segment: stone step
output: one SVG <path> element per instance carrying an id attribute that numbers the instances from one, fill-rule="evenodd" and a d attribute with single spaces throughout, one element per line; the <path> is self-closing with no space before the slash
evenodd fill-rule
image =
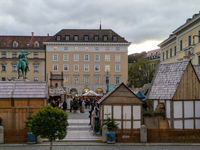
<path id="1" fill-rule="evenodd" d="M 69 123 L 69 126 L 86 126 L 90 123 L 88 122 L 86 123 Z"/>
<path id="2" fill-rule="evenodd" d="M 68 127 L 68 131 L 89 131 L 91 127 L 92 126 L 86 125 L 87 126 L 82 125 L 78 126 L 80 125 L 71 125 L 69 126 Z"/>

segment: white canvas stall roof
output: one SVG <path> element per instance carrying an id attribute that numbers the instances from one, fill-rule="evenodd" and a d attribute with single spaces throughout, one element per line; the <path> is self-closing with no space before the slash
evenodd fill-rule
<path id="1" fill-rule="evenodd" d="M 84 96 L 93 96 L 91 95 L 97 96 L 101 96 L 95 92 L 91 90 L 87 92 L 81 95 Z"/>
<path id="2" fill-rule="evenodd" d="M 170 63 L 160 64 L 159 65 L 156 71 L 156 73 L 152 82 L 152 84 L 150 92 L 148 95 L 148 99 L 172 99 L 174 95 L 182 77 L 187 66 L 189 62 L 189 60 L 185 60 L 183 61 Z"/>
<path id="3" fill-rule="evenodd" d="M 49 95 L 59 96 L 63 94 L 66 94 L 65 90 L 61 87 L 56 87 L 58 88 L 49 88 Z"/>
<path id="4" fill-rule="evenodd" d="M 20 81 L 0 81 L 0 98 L 47 98 L 47 86 L 48 88 L 47 82 L 38 82 Z"/>

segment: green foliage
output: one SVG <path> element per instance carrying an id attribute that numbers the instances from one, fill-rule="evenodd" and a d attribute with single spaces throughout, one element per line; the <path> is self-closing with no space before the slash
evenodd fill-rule
<path id="1" fill-rule="evenodd" d="M 135 61 L 132 65 L 129 66 L 128 71 L 128 82 L 129 86 L 134 85 L 136 87 L 141 87 L 144 85 L 142 84 L 150 83 L 151 83 L 151 82 L 153 78 L 155 73 L 156 67 L 159 64 L 155 64 L 157 65 L 155 66 L 150 63 L 153 63 L 148 60 L 150 59 L 138 59 L 136 63 Z M 139 69 L 140 68 L 142 69 Z"/>
<path id="2" fill-rule="evenodd" d="M 113 118 L 112 120 L 109 116 L 111 115 L 109 114 L 105 114 L 107 117 L 107 119 L 104 119 L 100 130 L 101 131 L 103 126 L 106 125 L 107 125 L 109 131 L 110 130 L 118 129 L 119 122 L 118 124 Z"/>
<path id="3" fill-rule="evenodd" d="M 72 103 L 73 110 L 78 110 L 79 106 L 80 107 L 77 100 L 75 98 Z"/>
<path id="4" fill-rule="evenodd" d="M 51 142 L 57 139 L 62 139 L 66 137 L 67 132 L 68 120 L 67 122 L 68 116 L 68 114 L 64 111 L 57 108 L 56 107 L 54 108 L 50 105 L 49 105 L 39 110 L 33 115 L 32 116 L 27 118 L 28 120 L 29 121 L 24 123 L 26 123 L 26 128 L 27 128 L 31 131 L 34 136 L 41 136 L 41 138 L 46 138 Z"/>

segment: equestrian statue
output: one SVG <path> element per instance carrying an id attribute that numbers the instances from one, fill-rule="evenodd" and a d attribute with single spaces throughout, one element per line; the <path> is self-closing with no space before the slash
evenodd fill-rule
<path id="1" fill-rule="evenodd" d="M 26 74 L 29 70 L 30 72 L 28 64 L 28 59 L 27 61 L 26 55 L 28 55 L 32 52 L 26 53 L 25 54 L 24 50 L 22 50 L 18 57 L 19 59 L 18 63 L 17 64 L 18 75 L 18 79 L 23 76 L 23 79 L 28 79 L 26 78 Z M 20 68 L 22 73 L 20 76 Z"/>

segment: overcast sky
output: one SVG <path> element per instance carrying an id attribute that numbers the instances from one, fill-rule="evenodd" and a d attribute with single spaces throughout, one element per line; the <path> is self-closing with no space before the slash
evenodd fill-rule
<path id="1" fill-rule="evenodd" d="M 129 53 L 139 52 L 145 50 L 151 50 L 164 40 L 178 27 L 185 23 L 186 19 L 192 17 L 192 15 L 199 12 L 200 4 L 200 0 L 0 0 L 0 35 L 31 35 L 31 31 L 37 36 L 41 35 L 44 36 L 48 33 L 52 36 L 62 29 L 99 29 L 100 19 L 101 17 L 102 29 L 111 29 L 130 42 L 132 42 L 132 46 L 129 50 Z M 155 46 L 153 48 L 149 45 Z"/>

